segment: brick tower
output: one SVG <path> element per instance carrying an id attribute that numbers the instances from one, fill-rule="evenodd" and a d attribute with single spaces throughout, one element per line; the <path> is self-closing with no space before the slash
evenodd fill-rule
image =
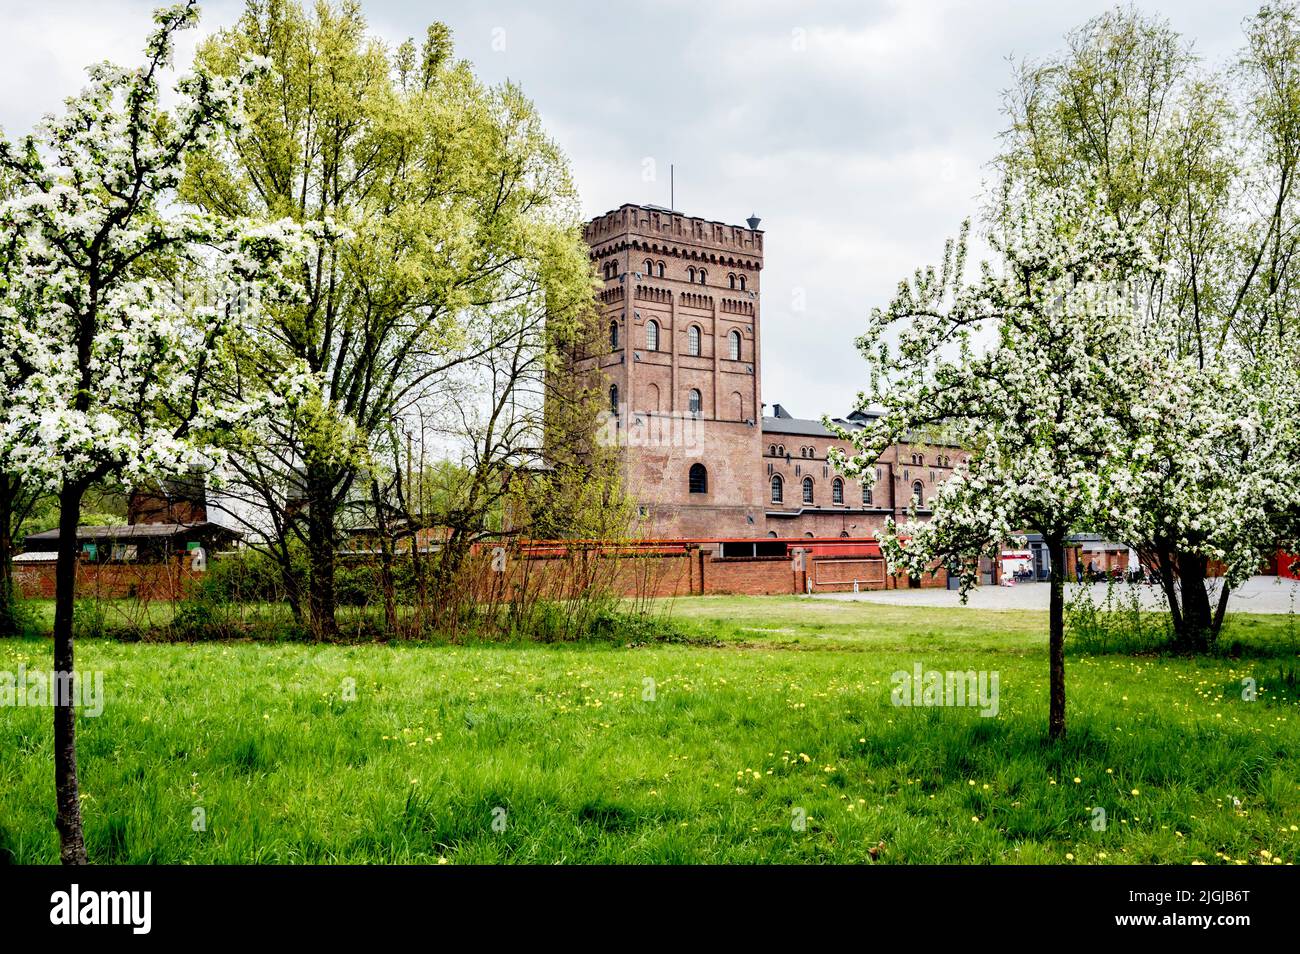
<path id="1" fill-rule="evenodd" d="M 626 204 L 589 222 L 584 233 L 603 285 L 598 295 L 606 331 L 602 352 L 577 370 L 601 369 L 608 381 L 609 411 L 607 434 L 619 443 L 626 489 L 640 505 L 642 535 L 662 537 L 763 536 L 765 476 L 756 464 L 762 458 L 759 334 L 759 278 L 763 260 L 763 234 L 755 217 L 742 227 L 687 216 L 658 206 Z"/>

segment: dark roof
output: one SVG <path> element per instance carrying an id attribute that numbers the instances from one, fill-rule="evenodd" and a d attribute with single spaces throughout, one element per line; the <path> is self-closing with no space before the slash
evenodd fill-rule
<path id="1" fill-rule="evenodd" d="M 764 416 L 762 420 L 762 431 L 766 433 L 834 438 L 834 434 L 824 426 L 820 419 L 796 419 L 782 404 L 774 404 L 774 416 Z M 878 416 L 866 411 L 857 410 L 852 412 L 845 418 L 833 418 L 832 422 L 850 431 L 860 430 L 872 421 Z"/>
<path id="2" fill-rule="evenodd" d="M 77 530 L 78 540 L 161 538 L 181 535 L 194 531 L 217 530 L 234 536 L 238 535 L 237 531 L 219 524 L 206 521 L 199 521 L 192 523 L 143 523 L 124 525 L 92 526 L 80 526 Z M 59 536 L 59 530 L 55 529 L 39 533 L 31 534 L 26 537 L 26 542 L 56 541 Z"/>

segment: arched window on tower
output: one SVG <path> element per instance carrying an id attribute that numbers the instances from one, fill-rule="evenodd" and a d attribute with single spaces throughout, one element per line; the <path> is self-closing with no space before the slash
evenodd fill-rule
<path id="1" fill-rule="evenodd" d="M 707 273 L 705 269 L 701 268 L 699 271 L 699 283 L 702 285 L 706 284 Z"/>
<path id="2" fill-rule="evenodd" d="M 609 342 L 611 350 L 617 350 L 619 346 L 619 327 L 617 321 L 611 321 L 609 327 Z"/>
<path id="3" fill-rule="evenodd" d="M 646 346 L 648 351 L 655 352 L 659 350 L 659 327 L 658 322 L 652 319 L 646 324 Z"/>
<path id="4" fill-rule="evenodd" d="M 665 277 L 665 263 L 661 261 L 657 263 L 657 277 L 661 279 Z"/>
<path id="5" fill-rule="evenodd" d="M 699 325 L 691 325 L 688 329 L 688 354 L 692 356 L 699 356 L 701 352 L 701 331 Z"/>
<path id="6" fill-rule="evenodd" d="M 688 268 L 688 281 L 691 283 L 695 283 L 696 279 L 696 269 L 692 266 Z"/>
<path id="7" fill-rule="evenodd" d="M 652 277 L 653 273 L 654 263 L 649 258 L 644 263 L 644 273 L 646 277 Z"/>
<path id="8" fill-rule="evenodd" d="M 707 471 L 703 464 L 697 463 L 690 466 L 688 479 L 689 487 L 690 494 L 706 494 L 708 491 L 708 484 Z"/>
<path id="9" fill-rule="evenodd" d="M 702 413 L 702 397 L 701 392 L 697 389 L 690 389 L 688 396 L 688 407 L 689 413 L 697 416 Z"/>
<path id="10" fill-rule="evenodd" d="M 738 277 L 739 284 L 739 288 L 742 292 L 746 290 L 746 278 L 742 275 Z"/>
<path id="11" fill-rule="evenodd" d="M 924 488 L 922 482 L 918 480 L 914 482 L 912 486 L 915 505 L 918 509 L 922 508 L 924 504 Z"/>
<path id="12" fill-rule="evenodd" d="M 802 499 L 804 504 L 814 504 L 814 485 L 812 477 L 804 477 L 802 484 Z"/>
<path id="13" fill-rule="evenodd" d="M 783 503 L 783 478 L 778 474 L 773 474 L 771 481 L 771 501 L 774 503 Z"/>
<path id="14" fill-rule="evenodd" d="M 737 361 L 741 359 L 741 335 L 739 331 L 734 329 L 728 334 L 729 346 L 729 356 L 731 360 Z"/>
<path id="15" fill-rule="evenodd" d="M 728 287 L 733 290 L 737 287 L 736 276 L 733 272 L 728 275 Z"/>
<path id="16" fill-rule="evenodd" d="M 775 457 L 777 454 L 777 449 L 775 444 L 769 445 L 769 456 Z"/>
<path id="17" fill-rule="evenodd" d="M 832 502 L 835 504 L 844 504 L 843 481 L 839 477 L 835 477 L 832 483 Z"/>
<path id="18" fill-rule="evenodd" d="M 610 413 L 617 417 L 619 414 L 619 389 L 617 384 L 611 384 L 609 391 Z"/>

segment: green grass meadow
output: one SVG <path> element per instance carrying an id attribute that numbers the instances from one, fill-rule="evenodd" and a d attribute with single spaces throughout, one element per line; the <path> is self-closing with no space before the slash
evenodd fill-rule
<path id="1" fill-rule="evenodd" d="M 681 599 L 662 609 L 690 642 L 644 645 L 307 645 L 291 643 L 130 643 L 90 638 L 79 643 L 77 669 L 104 671 L 105 712 L 79 721 L 79 759 L 89 855 L 97 863 L 1136 863 L 1277 864 L 1300 855 L 1300 717 L 1294 685 L 1298 655 L 1285 617 L 1237 617 L 1229 633 L 1250 651 L 1236 659 L 1072 654 L 1067 660 L 1069 738 L 1046 744 L 1046 614 L 908 608 L 785 597 Z M 50 709 L 0 708 L 0 862 L 56 863 Z M 994 670 L 1000 674 L 999 714 L 985 719 L 974 708 L 904 708 L 891 705 L 891 674 L 918 664 L 937 670 Z M 48 639 L 0 640 L 0 672 L 50 667 Z M 1242 700 L 1244 678 L 1257 680 L 1258 699 Z"/>

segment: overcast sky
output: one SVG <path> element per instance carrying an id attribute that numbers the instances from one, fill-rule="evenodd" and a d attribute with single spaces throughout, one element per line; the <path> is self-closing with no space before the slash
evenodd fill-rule
<path id="1" fill-rule="evenodd" d="M 846 412 L 863 380 L 863 364 L 851 345 L 871 307 L 885 303 L 902 276 L 936 258 L 963 218 L 975 214 L 1002 123 L 1000 96 L 1010 77 L 1008 58 L 1038 57 L 1061 48 L 1063 33 L 1113 4 L 1083 0 L 1068 2 L 870 2 L 723 2 L 484 0 L 362 0 L 374 32 L 396 43 L 439 18 L 453 27 L 458 49 L 488 82 L 508 78 L 521 84 L 570 158 L 586 214 L 596 215 L 627 202 L 669 203 L 669 163 L 676 166 L 676 208 L 687 214 L 736 223 L 757 212 L 766 233 L 766 263 L 762 281 L 763 399 L 807 418 Z M 0 128 L 16 136 L 81 87 L 84 65 L 101 58 L 135 63 L 150 22 L 151 0 L 0 0 L 4 30 L 0 75 Z M 1148 2 L 1137 5 L 1168 17 L 1210 63 L 1230 58 L 1240 45 L 1240 24 L 1256 2 Z M 202 33 L 235 21 L 243 0 L 214 0 L 204 5 Z M 177 63 L 187 62 L 197 34 L 189 35 Z"/>

